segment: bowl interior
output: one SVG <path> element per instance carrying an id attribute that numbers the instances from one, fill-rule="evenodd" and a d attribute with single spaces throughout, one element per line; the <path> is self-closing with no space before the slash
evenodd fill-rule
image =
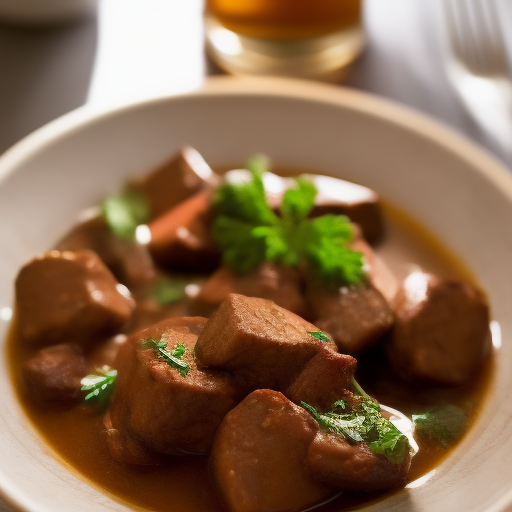
<path id="1" fill-rule="evenodd" d="M 2 264 L 0 268 L 0 339 L 6 338 L 8 313 L 13 299 L 13 282 L 18 268 L 34 255 L 46 251 L 75 220 L 81 210 L 97 202 L 102 196 L 119 188 L 126 178 L 145 172 L 187 143 L 197 148 L 213 166 L 241 162 L 256 151 L 267 153 L 276 165 L 316 170 L 339 176 L 375 188 L 382 196 L 413 216 L 465 261 L 489 295 L 497 343 L 501 338 L 492 390 L 474 427 L 450 458 L 431 474 L 388 499 L 371 506 L 369 510 L 396 511 L 507 510 L 512 479 L 512 425 L 508 424 L 512 403 L 512 319 L 507 310 L 512 301 L 512 275 L 509 270 L 509 256 L 512 252 L 512 233 L 507 223 L 512 216 L 512 179 L 496 161 L 446 129 L 418 115 L 363 94 L 330 86 L 271 79 L 216 79 L 200 91 L 187 95 L 158 99 L 102 114 L 78 111 L 33 134 L 0 159 L 0 223 Z M 0 436 L 0 492 L 17 507 L 33 511 L 125 510 L 122 506 L 84 482 L 51 455 L 19 409 L 10 384 L 3 350 L 0 361 Z"/>

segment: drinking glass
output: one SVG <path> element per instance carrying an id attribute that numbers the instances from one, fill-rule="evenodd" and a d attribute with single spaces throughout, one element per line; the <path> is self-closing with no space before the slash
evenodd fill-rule
<path id="1" fill-rule="evenodd" d="M 342 78 L 349 66 L 364 48 L 365 40 L 361 14 L 363 0 L 206 0 L 205 18 L 206 46 L 211 57 L 220 67 L 231 73 L 288 76 L 334 80 Z"/>

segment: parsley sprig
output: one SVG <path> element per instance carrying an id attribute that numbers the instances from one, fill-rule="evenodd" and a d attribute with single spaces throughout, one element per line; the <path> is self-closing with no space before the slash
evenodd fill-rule
<path id="1" fill-rule="evenodd" d="M 302 178 L 297 178 L 295 188 L 290 188 L 284 193 L 279 216 L 268 207 L 263 182 L 263 175 L 267 167 L 265 160 L 260 157 L 250 160 L 247 166 L 252 180 L 240 183 L 225 183 L 214 192 L 213 200 L 216 216 L 212 229 L 212 235 L 222 252 L 224 263 L 235 272 L 241 274 L 248 273 L 264 261 L 269 261 L 292 267 L 307 265 L 318 278 L 326 284 L 334 286 L 360 283 L 364 278 L 362 253 L 350 249 L 348 245 L 354 238 L 353 228 L 347 216 L 329 214 L 314 218 L 307 218 L 313 208 L 317 191 L 312 182 Z"/>
<path id="2" fill-rule="evenodd" d="M 136 227 L 149 221 L 150 209 L 148 201 L 135 191 L 126 190 L 117 194 L 106 197 L 100 205 L 102 214 L 108 226 L 115 235 L 120 238 L 130 240 L 134 239 Z"/>
<path id="3" fill-rule="evenodd" d="M 81 379 L 81 391 L 90 391 L 84 398 L 85 401 L 93 400 L 102 405 L 107 402 L 113 389 L 113 386 L 117 377 L 117 370 L 113 369 L 108 371 L 102 372 L 95 374 L 90 374 Z"/>
<path id="4" fill-rule="evenodd" d="M 185 361 L 182 358 L 186 350 L 185 345 L 179 343 L 171 353 L 167 348 L 167 342 L 162 338 L 159 342 L 152 338 L 147 338 L 141 342 L 141 348 L 146 349 L 153 348 L 155 351 L 158 357 L 162 359 L 173 368 L 177 369 L 182 377 L 186 377 L 190 369 L 190 365 Z"/>
<path id="5" fill-rule="evenodd" d="M 415 433 L 421 437 L 439 444 L 445 448 L 459 438 L 464 430 L 467 422 L 466 414 L 459 407 L 449 404 L 445 404 L 434 408 L 424 413 L 412 415 L 412 420 L 415 427 Z"/>
<path id="6" fill-rule="evenodd" d="M 385 456 L 391 463 L 400 464 L 409 452 L 409 443 L 407 437 L 390 421 L 382 416 L 380 406 L 365 394 L 361 399 L 350 406 L 342 399 L 334 403 L 330 411 L 324 413 L 318 412 L 313 406 L 301 401 L 301 406 L 310 413 L 324 431 L 343 437 L 346 441 L 353 444 L 360 442 L 365 442 L 374 453 Z"/>

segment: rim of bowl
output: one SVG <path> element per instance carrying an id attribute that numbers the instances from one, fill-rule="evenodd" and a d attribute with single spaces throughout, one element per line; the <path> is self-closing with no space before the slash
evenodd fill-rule
<path id="1" fill-rule="evenodd" d="M 512 199 L 512 175 L 502 162 L 461 133 L 437 120 L 412 108 L 372 94 L 338 85 L 288 78 L 218 76 L 207 78 L 203 85 L 188 92 L 145 99 L 109 109 L 102 108 L 87 104 L 59 117 L 30 133 L 0 155 L 0 182 L 22 162 L 47 144 L 86 125 L 96 123 L 105 118 L 118 116 L 126 111 L 142 109 L 147 105 L 165 103 L 182 97 L 197 96 L 269 96 L 302 99 L 319 103 L 339 105 L 351 110 L 362 112 L 371 117 L 379 118 L 389 123 L 405 128 L 433 141 L 438 145 L 455 154 L 469 166 L 486 176 Z"/>

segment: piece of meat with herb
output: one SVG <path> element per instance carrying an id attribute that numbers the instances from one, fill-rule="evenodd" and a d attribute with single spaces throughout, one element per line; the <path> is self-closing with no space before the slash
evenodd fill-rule
<path id="1" fill-rule="evenodd" d="M 293 185 L 283 193 L 278 215 L 268 206 L 264 184 L 264 165 L 256 161 L 248 165 L 248 180 L 231 182 L 228 178 L 212 195 L 213 210 L 216 216 L 212 226 L 212 236 L 222 253 L 222 262 L 238 274 L 249 273 L 265 261 L 302 270 L 307 269 L 317 280 L 332 287 L 360 283 L 365 277 L 362 254 L 350 248 L 350 243 L 354 241 L 355 227 L 346 216 L 329 214 L 313 218 L 307 217 L 313 208 L 317 191 L 314 185 L 306 179 L 298 178 L 293 180 Z"/>
<path id="2" fill-rule="evenodd" d="M 19 331 L 23 340 L 33 345 L 47 345 L 61 342 L 71 339 L 85 345 L 90 345 L 120 330 L 127 322 L 132 315 L 133 303 L 126 288 L 118 283 L 110 271 L 95 253 L 89 250 L 61 252 L 54 250 L 29 262 L 20 270 L 15 283 Z"/>
<path id="3" fill-rule="evenodd" d="M 146 246 L 137 242 L 134 238 L 123 238 L 116 236 L 106 222 L 104 216 L 95 216 L 80 223 L 73 229 L 57 244 L 56 249 L 61 251 L 89 249 L 95 252 L 112 272 L 119 282 L 129 287 L 142 285 L 154 279 L 156 274 L 152 258 Z"/>
<path id="4" fill-rule="evenodd" d="M 397 370 L 404 375 L 451 385 L 460 385 L 469 381 L 483 364 L 490 351 L 489 310 L 485 296 L 475 287 L 460 281 L 442 278 L 433 274 L 420 271 L 414 271 L 406 277 L 396 296 L 396 321 L 388 346 L 389 357 Z"/>
<path id="5" fill-rule="evenodd" d="M 284 392 L 285 396 L 297 404 L 305 402 L 322 411 L 329 410 L 334 402 L 342 396 L 345 391 L 351 387 L 351 382 L 358 363 L 352 356 L 335 352 L 325 347 L 307 363 L 301 372 Z"/>
<path id="6" fill-rule="evenodd" d="M 238 275 L 225 266 L 221 266 L 204 284 L 192 302 L 191 307 L 194 313 L 209 317 L 225 299 L 232 293 L 271 300 L 280 306 L 303 317 L 306 310 L 305 302 L 302 294 L 300 273 L 294 269 L 280 265 L 264 262 L 249 274 Z"/>
<path id="7" fill-rule="evenodd" d="M 411 449 L 408 437 L 391 422 L 389 414 L 382 411 L 380 405 L 368 396 L 354 379 L 351 387 L 354 391 L 345 389 L 327 412 L 319 412 L 310 404 L 304 402 L 300 403 L 318 423 L 320 429 L 308 450 L 307 465 L 313 477 L 318 480 L 350 491 L 365 492 L 383 491 L 404 485 L 411 460 Z"/>
<path id="8" fill-rule="evenodd" d="M 104 415 L 103 422 L 108 449 L 110 454 L 114 459 L 123 464 L 131 464 L 144 466 L 159 465 L 163 460 L 163 455 L 149 448 L 132 434 L 129 428 L 130 406 L 131 408 L 130 397 L 122 390 L 129 389 L 129 380 L 136 371 L 135 367 L 138 363 L 134 346 L 129 337 L 117 352 L 113 367 L 120 369 L 116 381 L 116 388 L 110 402 L 110 406 Z M 117 393 L 117 388 L 121 388 L 121 392 Z"/>
<path id="9" fill-rule="evenodd" d="M 211 467 L 212 475 L 229 509 L 233 512 L 298 512 L 323 501 L 336 493 L 335 488 L 315 481 L 308 472 L 305 462 L 309 446 L 318 431 L 318 425 L 302 408 L 292 403 L 279 392 L 261 388 L 247 396 L 239 405 L 229 412 L 221 423 L 216 434 L 211 456 Z"/>
<path id="10" fill-rule="evenodd" d="M 307 466 L 312 476 L 318 481 L 327 483 L 348 491 L 365 492 L 381 492 L 404 486 L 410 464 L 410 458 L 407 453 L 401 463 L 393 463 L 383 456 L 374 453 L 365 442 L 350 443 L 340 436 L 319 432 L 309 447 L 307 458 Z"/>
<path id="11" fill-rule="evenodd" d="M 40 349 L 36 354 L 23 364 L 21 371 L 27 394 L 32 400 L 42 403 L 54 403 L 69 404 L 78 402 L 82 398 L 81 385 L 81 379 L 88 374 L 89 368 L 82 350 L 78 345 L 70 343 L 62 343 Z"/>
<path id="12" fill-rule="evenodd" d="M 397 279 L 390 270 L 362 237 L 360 230 L 355 226 L 356 239 L 349 246 L 364 255 L 364 269 L 366 277 L 360 284 L 348 285 L 335 288 L 326 286 L 309 276 L 306 297 L 309 308 L 309 318 L 322 330 L 330 334 L 341 352 L 349 354 L 356 354 L 372 346 L 386 334 L 394 323 L 394 316 L 392 306 L 398 285 Z"/>
<path id="13" fill-rule="evenodd" d="M 148 225 L 151 235 L 151 240 L 149 244 L 149 249 L 156 262 L 166 269 L 172 271 L 210 272 L 216 269 L 220 263 L 220 254 L 210 235 L 210 227 L 213 219 L 210 201 L 211 191 L 203 191 L 182 202 L 153 221 Z"/>
<path id="14" fill-rule="evenodd" d="M 198 370 L 194 361 L 193 351 L 196 340 L 207 320 L 199 316 L 170 319 L 132 335 L 118 355 L 119 379 L 109 412 L 110 428 L 121 432 L 118 437 L 130 435 L 151 451 L 171 454 L 204 453 L 209 451 L 215 430 L 224 416 L 243 396 L 230 375 L 216 370 Z M 114 456 L 119 452 L 113 449 Z"/>
<path id="15" fill-rule="evenodd" d="M 316 354 L 328 346 L 335 350 L 333 343 L 320 341 L 309 333 L 319 331 L 316 326 L 287 310 L 266 299 L 256 298 L 235 294 L 231 294 L 219 307 L 210 319 L 198 338 L 195 351 L 198 366 L 202 368 L 218 368 L 235 373 L 247 386 L 250 390 L 265 388 L 280 390 L 286 389 L 301 370 Z"/>
<path id="16" fill-rule="evenodd" d="M 198 151 L 190 146 L 184 146 L 180 151 L 148 174 L 130 183 L 128 188 L 143 195 L 149 203 L 152 221 L 188 198 L 205 188 L 210 188 L 217 185 L 219 178 L 212 170 Z"/>

